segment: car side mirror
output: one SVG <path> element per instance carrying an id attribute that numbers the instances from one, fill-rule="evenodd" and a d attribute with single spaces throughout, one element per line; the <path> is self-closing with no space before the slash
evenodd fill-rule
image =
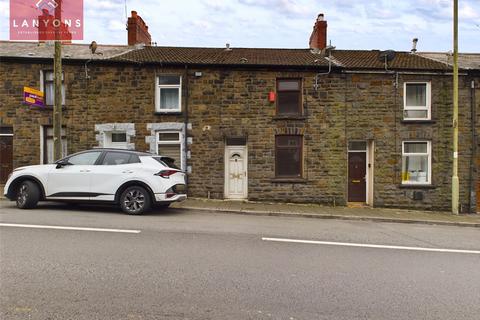
<path id="1" fill-rule="evenodd" d="M 56 167 L 58 169 L 68 165 L 69 164 L 67 160 L 59 160 L 59 161 L 55 163 L 57 164 Z"/>

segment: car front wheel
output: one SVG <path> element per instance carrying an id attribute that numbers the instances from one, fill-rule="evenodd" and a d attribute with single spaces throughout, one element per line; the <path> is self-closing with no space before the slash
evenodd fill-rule
<path id="1" fill-rule="evenodd" d="M 133 215 L 139 215 L 148 211 L 151 205 L 151 201 L 149 193 L 143 188 L 139 186 L 132 186 L 123 191 L 120 198 L 120 204 L 121 208 L 125 213 Z"/>
<path id="2" fill-rule="evenodd" d="M 31 181 L 27 180 L 20 183 L 20 184 L 17 190 L 16 203 L 17 207 L 21 209 L 30 209 L 35 207 L 40 199 L 40 192 L 39 188 L 37 184 Z"/>

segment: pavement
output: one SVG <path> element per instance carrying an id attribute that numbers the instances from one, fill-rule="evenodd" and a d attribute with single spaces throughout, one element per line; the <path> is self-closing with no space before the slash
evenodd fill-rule
<path id="1" fill-rule="evenodd" d="M 245 201 L 230 201 L 194 198 L 190 198 L 183 202 L 173 204 L 171 208 L 177 208 L 195 210 L 213 211 L 225 213 L 242 214 L 251 215 L 297 217 L 325 219 L 355 220 L 385 222 L 430 224 L 433 225 L 446 225 L 472 227 L 480 227 L 480 214 L 466 214 L 454 215 L 448 212 L 411 210 L 383 208 L 374 208 L 366 206 L 342 207 L 334 207 L 310 204 L 273 203 Z"/>
<path id="2" fill-rule="evenodd" d="M 449 212 L 412 210 L 383 208 L 374 208 L 367 206 L 337 207 L 325 206 L 314 204 L 275 203 L 267 202 L 239 201 L 218 200 L 198 198 L 190 198 L 185 201 L 180 203 L 175 203 L 170 207 L 185 209 L 249 215 L 276 216 L 288 216 L 309 218 L 351 220 L 405 223 L 415 223 L 437 225 L 445 225 L 475 227 L 480 227 L 480 214 L 467 214 L 453 215 Z M 3 186 L 0 184 L 0 200 L 8 200 L 3 197 Z"/>

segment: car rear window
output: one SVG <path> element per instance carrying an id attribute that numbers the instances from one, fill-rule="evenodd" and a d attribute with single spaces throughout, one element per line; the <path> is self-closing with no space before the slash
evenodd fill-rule
<path id="1" fill-rule="evenodd" d="M 167 157 L 153 157 L 156 161 L 165 166 L 168 167 L 181 170 L 180 169 L 180 168 L 174 164 L 174 159 Z"/>
<path id="2" fill-rule="evenodd" d="M 107 152 L 102 162 L 102 165 L 118 165 L 135 163 L 139 163 L 140 161 L 138 155 L 130 153 L 122 152 Z"/>

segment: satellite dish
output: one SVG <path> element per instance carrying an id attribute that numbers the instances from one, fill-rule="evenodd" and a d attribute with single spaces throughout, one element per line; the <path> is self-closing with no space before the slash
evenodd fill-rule
<path id="1" fill-rule="evenodd" d="M 392 61 L 395 57 L 396 53 L 394 50 L 387 50 L 385 51 L 381 51 L 379 54 L 378 59 L 382 62 L 388 62 Z"/>

